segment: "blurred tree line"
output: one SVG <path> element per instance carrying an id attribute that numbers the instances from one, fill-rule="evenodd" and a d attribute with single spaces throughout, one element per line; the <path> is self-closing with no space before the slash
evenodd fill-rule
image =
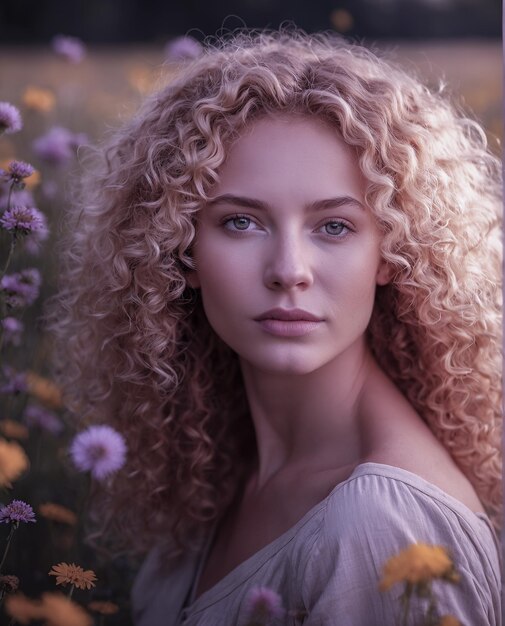
<path id="1" fill-rule="evenodd" d="M 156 0 L 35 0 L 0 3 L 0 41 L 4 44 L 26 44 L 44 42 L 58 32 L 74 35 L 93 43 L 154 43 L 179 34 L 190 34 L 198 39 L 223 29 L 268 27 L 277 28 L 283 21 L 292 21 L 298 26 L 310 32 L 334 27 L 351 36 L 374 38 L 413 39 L 448 38 L 499 38 L 501 34 L 501 16 L 502 6 L 500 0 L 321 0 L 309 2 L 305 0 L 217 0 L 205 3 L 188 0 L 181 2 L 169 2 Z"/>

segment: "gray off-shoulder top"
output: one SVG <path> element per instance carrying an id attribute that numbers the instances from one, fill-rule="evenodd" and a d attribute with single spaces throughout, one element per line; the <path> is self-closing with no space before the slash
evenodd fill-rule
<path id="1" fill-rule="evenodd" d="M 200 574 L 216 528 L 209 535 L 199 551 L 179 560 L 168 576 L 160 577 L 155 573 L 159 555 L 156 547 L 147 555 L 134 582 L 131 595 L 134 626 L 242 626 L 246 617 L 247 594 L 254 587 L 268 587 L 280 595 L 285 608 L 306 615 L 303 619 L 286 618 L 276 623 L 311 626 L 394 626 L 399 612 L 403 584 L 397 584 L 385 593 L 377 588 L 385 560 L 415 542 L 442 545 L 449 550 L 461 578 L 458 585 L 436 580 L 433 585 L 441 615 L 452 614 L 465 626 L 501 626 L 501 553 L 498 539 L 489 519 L 484 513 L 474 513 L 461 502 L 415 474 L 400 468 L 379 463 L 368 462 L 357 466 L 349 478 L 336 486 L 327 497 L 312 508 L 291 528 L 243 562 L 195 600 L 194 596 Z M 412 600 L 411 615 L 418 617 L 426 610 L 425 600 Z"/>

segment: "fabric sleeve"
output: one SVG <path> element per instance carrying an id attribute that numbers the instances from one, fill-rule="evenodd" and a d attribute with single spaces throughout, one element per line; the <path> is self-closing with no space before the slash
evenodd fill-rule
<path id="1" fill-rule="evenodd" d="M 131 612 L 133 623 L 137 626 L 141 623 L 141 619 L 147 606 L 151 603 L 156 592 L 156 587 L 159 579 L 156 575 L 156 568 L 158 556 L 157 548 L 153 548 L 144 559 L 136 576 L 130 592 L 130 596 Z"/>
<path id="2" fill-rule="evenodd" d="M 164 560 L 158 547 L 154 547 L 146 556 L 136 576 L 130 592 L 131 612 L 132 621 L 135 626 L 176 626 L 194 574 L 197 555 L 193 553 L 187 552 L 171 565 L 170 571 L 159 569 Z"/>
<path id="3" fill-rule="evenodd" d="M 461 577 L 457 585 L 435 579 L 432 585 L 440 615 L 452 614 L 465 626 L 501 626 L 500 571 L 499 556 L 490 530 L 485 523 L 470 511 L 463 515 L 443 501 L 432 496 L 401 480 L 368 473 L 343 484 L 339 497 L 329 498 L 318 538 L 310 554 L 304 574 L 304 603 L 308 612 L 304 626 L 392 626 L 398 622 L 401 606 L 399 598 L 405 588 L 402 582 L 383 592 L 378 589 L 384 562 L 416 541 L 447 547 Z M 420 624 L 427 607 L 426 601 L 412 598 L 409 624 Z"/>

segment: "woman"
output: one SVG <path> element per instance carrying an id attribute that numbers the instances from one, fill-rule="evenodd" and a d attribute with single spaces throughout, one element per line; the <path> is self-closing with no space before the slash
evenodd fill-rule
<path id="1" fill-rule="evenodd" d="M 500 573 L 496 532 L 501 525 L 500 394 L 500 169 L 478 124 L 457 114 L 446 99 L 370 52 L 332 35 L 282 31 L 238 34 L 207 49 L 164 88 L 111 140 L 102 169 L 91 173 L 90 192 L 74 230 L 62 299 L 67 313 L 58 326 L 69 406 L 90 421 L 108 422 L 124 434 L 129 448 L 127 467 L 113 478 L 95 507 L 100 513 L 100 534 L 121 539 L 133 553 L 149 553 L 135 581 L 132 598 L 136 626 L 245 623 L 252 589 L 267 586 L 303 624 L 373 625 L 392 624 L 398 611 L 400 590 L 380 593 L 376 587 L 385 560 L 416 541 L 446 546 L 462 576 L 459 585 L 439 584 L 439 614 L 453 614 L 465 624 L 500 624 Z M 425 604 L 412 600 L 412 614 L 421 617 Z"/>

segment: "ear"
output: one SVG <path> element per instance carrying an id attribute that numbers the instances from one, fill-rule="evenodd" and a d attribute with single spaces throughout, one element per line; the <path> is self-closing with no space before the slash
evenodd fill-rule
<path id="1" fill-rule="evenodd" d="M 394 268 L 388 263 L 382 258 L 376 275 L 376 284 L 382 286 L 388 284 L 392 280 L 394 273 Z"/>

